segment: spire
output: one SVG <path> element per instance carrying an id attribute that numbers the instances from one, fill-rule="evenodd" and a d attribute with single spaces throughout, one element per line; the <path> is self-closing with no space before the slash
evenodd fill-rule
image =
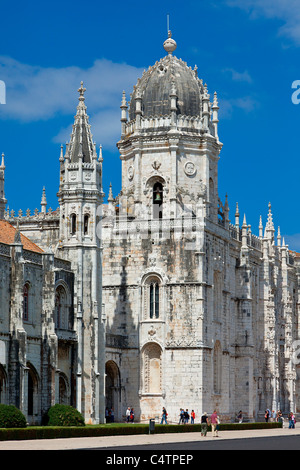
<path id="1" fill-rule="evenodd" d="M 218 141 L 218 121 L 219 123 L 218 116 L 218 111 L 219 109 L 217 97 L 217 92 L 214 92 L 214 96 L 212 108 L 213 114 L 212 118 L 212 122 L 214 126 L 215 136 Z"/>
<path id="2" fill-rule="evenodd" d="M 272 212 L 271 211 L 271 204 L 270 201 L 268 206 L 269 208 L 267 223 L 266 226 L 266 233 L 268 237 L 272 239 L 274 236 L 275 228 L 274 228 Z"/>
<path id="3" fill-rule="evenodd" d="M 99 156 L 98 160 L 99 162 L 103 162 L 102 149 L 102 145 L 100 145 L 99 150 Z"/>
<path id="4" fill-rule="evenodd" d="M 235 219 L 235 223 L 237 230 L 239 227 L 239 218 L 240 214 L 239 213 L 239 209 L 238 202 L 236 202 L 236 206 Z"/>
<path id="5" fill-rule="evenodd" d="M 46 198 L 45 187 L 43 187 L 42 197 L 41 202 L 41 212 L 44 214 L 46 214 L 46 210 L 47 202 Z"/>
<path id="6" fill-rule="evenodd" d="M 61 148 L 59 161 L 62 163 L 64 162 L 63 149 L 63 145 L 61 145 Z"/>
<path id="7" fill-rule="evenodd" d="M 128 108 L 126 100 L 126 96 L 125 91 L 123 91 L 122 98 L 121 107 L 120 105 L 121 113 L 121 121 L 122 135 L 126 134 L 125 133 L 126 124 L 127 120 L 127 110 Z"/>
<path id="8" fill-rule="evenodd" d="M 5 198 L 4 186 L 5 180 L 5 168 L 4 157 L 4 153 L 2 153 L 2 156 L 0 170 L 0 219 L 4 219 L 5 213 L 5 208 L 7 201 Z"/>
<path id="9" fill-rule="evenodd" d="M 277 242 L 277 246 L 279 246 L 280 248 L 281 244 L 281 238 L 280 227 L 278 227 Z"/>
<path id="10" fill-rule="evenodd" d="M 262 220 L 262 216 L 260 216 L 259 225 L 259 238 L 262 239 L 263 237 L 263 227 Z"/>
<path id="11" fill-rule="evenodd" d="M 109 191 L 108 198 L 108 202 L 110 202 L 114 201 L 112 190 L 112 185 L 110 182 Z"/>
<path id="12" fill-rule="evenodd" d="M 79 156 L 82 156 L 82 161 L 85 163 L 91 163 L 95 155 L 95 145 L 93 141 L 93 137 L 90 129 L 91 127 L 89 123 L 89 117 L 86 112 L 85 97 L 84 95 L 86 90 L 83 86 L 83 82 L 81 82 L 81 86 L 78 90 L 79 94 L 79 102 L 77 107 L 77 111 L 68 148 L 68 152 L 70 163 L 77 163 L 79 160 Z"/>

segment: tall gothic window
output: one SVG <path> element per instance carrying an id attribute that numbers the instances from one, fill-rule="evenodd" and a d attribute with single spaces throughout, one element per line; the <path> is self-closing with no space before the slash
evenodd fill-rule
<path id="1" fill-rule="evenodd" d="M 155 318 L 159 318 L 159 285 L 157 281 L 152 281 L 150 285 L 149 292 L 149 315 L 151 319 Z"/>
<path id="2" fill-rule="evenodd" d="M 160 315 L 160 295 L 161 297 L 160 288 L 160 282 L 159 278 L 155 277 L 150 277 L 146 282 L 144 288 L 144 303 L 145 314 L 144 316 L 146 320 L 148 318 L 153 319 L 158 319 Z"/>
<path id="3" fill-rule="evenodd" d="M 2 365 L 0 363 L 0 403 L 5 404 L 7 403 L 7 376 L 5 371 Z"/>
<path id="4" fill-rule="evenodd" d="M 218 321 L 222 321 L 222 306 L 223 308 L 222 301 L 222 277 L 220 272 L 216 271 L 214 273 L 213 295 L 213 309 L 214 307 L 213 316 L 214 320 Z"/>
<path id="5" fill-rule="evenodd" d="M 216 341 L 213 353 L 213 383 L 214 393 L 216 394 L 220 394 L 221 392 L 221 380 L 222 360 L 222 355 L 221 346 L 219 341 Z"/>
<path id="6" fill-rule="evenodd" d="M 70 233 L 71 235 L 75 235 L 76 231 L 76 216 L 75 214 L 71 214 L 70 219 L 71 225 L 70 229 Z"/>
<path id="7" fill-rule="evenodd" d="M 64 288 L 60 285 L 61 286 L 58 286 L 56 290 L 55 305 L 55 324 L 56 328 L 63 329 L 67 329 L 68 327 L 68 318 L 67 297 L 66 292 Z"/>
<path id="8" fill-rule="evenodd" d="M 30 286 L 29 283 L 25 283 L 23 287 L 23 320 L 25 321 L 29 321 L 29 290 Z"/>
<path id="9" fill-rule="evenodd" d="M 89 231 L 89 216 L 90 215 L 86 214 L 84 216 L 84 235 L 88 235 Z"/>
<path id="10" fill-rule="evenodd" d="M 29 363 L 27 363 L 28 370 L 28 374 L 27 397 L 28 402 L 27 400 L 28 411 L 27 411 L 29 416 L 37 415 L 39 406 L 39 400 L 38 402 L 39 392 L 39 385 L 38 376 L 34 367 Z"/>

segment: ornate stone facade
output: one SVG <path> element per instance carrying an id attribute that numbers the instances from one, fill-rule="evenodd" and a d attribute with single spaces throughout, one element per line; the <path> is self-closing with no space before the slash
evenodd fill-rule
<path id="1" fill-rule="evenodd" d="M 86 112 L 83 84 L 79 89 L 79 102 L 70 142 L 60 154 L 60 186 L 58 194 L 59 209 L 46 211 L 46 196 L 43 192 L 40 212 L 15 215 L 6 209 L 4 218 L 46 251 L 52 248 L 52 283 L 48 294 L 42 290 L 42 302 L 50 302 L 46 318 L 40 309 L 35 312 L 45 329 L 54 376 L 70 368 L 69 381 L 73 383 L 73 403 L 84 415 L 87 422 L 103 422 L 105 406 L 114 408 L 115 420 L 122 420 L 128 406 L 134 407 L 137 422 L 160 415 L 163 406 L 167 407 L 169 422 L 178 422 L 179 408 L 194 409 L 198 418 L 203 411 L 212 412 L 216 407 L 224 420 L 232 420 L 241 409 L 248 420 L 262 419 L 266 408 L 299 412 L 300 394 L 297 359 L 294 353 L 299 333 L 298 281 L 300 257 L 288 249 L 278 230 L 276 236 L 270 204 L 266 227 L 260 222 L 258 236 L 254 235 L 244 216 L 241 224 L 238 204 L 230 222 L 227 196 L 222 202 L 218 192 L 218 165 L 222 147 L 218 133 L 218 104 L 216 92 L 211 101 L 207 86 L 187 64 L 173 55 L 177 45 L 170 36 L 165 44 L 166 56 L 145 72 L 134 88 L 129 103 L 124 92 L 121 104 L 121 138 L 118 144 L 122 168 L 122 191 L 114 198 L 111 186 L 106 205 L 102 202 L 102 151 L 97 155 Z M 55 320 L 55 295 L 72 310 L 73 325 L 64 322 L 64 338 Z M 38 366 L 42 351 L 41 347 L 36 349 L 35 366 L 40 383 L 53 385 L 44 394 L 51 403 L 66 395 L 51 392 L 55 383 Z M 19 319 L 17 328 L 9 329 L 7 324 L 1 323 L 0 333 L 13 341 L 16 335 L 19 345 L 30 334 L 26 324 Z M 62 291 L 68 282 L 65 274 L 60 276 L 60 263 L 69 263 L 66 272 L 73 276 L 73 286 L 68 295 Z M 5 203 L 4 190 L 4 159 L 0 168 L 0 208 L 4 214 Z M 2 354 L 6 361 L 1 370 L 5 375 L 5 364 L 26 364 L 25 358 L 14 362 Z M 29 345 L 23 349 L 29 358 L 32 349 Z M 41 329 L 36 341 L 42 343 Z M 3 316 L 10 316 L 8 307 Z"/>

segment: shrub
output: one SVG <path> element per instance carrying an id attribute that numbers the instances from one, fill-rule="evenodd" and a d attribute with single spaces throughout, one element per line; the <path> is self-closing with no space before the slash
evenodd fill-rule
<path id="1" fill-rule="evenodd" d="M 47 426 L 85 426 L 84 418 L 78 410 L 73 407 L 68 405 L 56 404 L 49 409 L 47 415 L 48 419 Z"/>
<path id="2" fill-rule="evenodd" d="M 22 412 L 16 407 L 14 405 L 10 405 L 0 404 L 0 428 L 26 428 L 26 419 Z"/>

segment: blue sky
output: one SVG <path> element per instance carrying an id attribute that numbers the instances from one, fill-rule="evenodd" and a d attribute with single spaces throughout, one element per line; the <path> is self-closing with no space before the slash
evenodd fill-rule
<path id="1" fill-rule="evenodd" d="M 2 2 L 1 17 L 0 79 L 6 83 L 6 104 L 0 104 L 0 152 L 5 154 L 6 174 L 6 192 L 9 208 L 15 211 L 40 208 L 42 188 L 46 187 L 48 205 L 54 209 L 58 206 L 56 194 L 58 189 L 60 145 L 69 140 L 77 104 L 77 90 L 82 79 L 86 88 L 86 101 L 94 138 L 98 147 L 103 146 L 104 168 L 104 189 L 107 196 L 110 181 L 116 196 L 121 188 L 121 167 L 116 143 L 120 136 L 120 105 L 123 88 L 129 94 L 144 70 L 165 55 L 162 45 L 167 36 L 167 14 L 170 19 L 170 28 L 178 46 L 175 55 L 183 59 L 191 66 L 197 65 L 199 77 L 206 82 L 211 96 L 217 90 L 220 109 L 219 135 L 223 145 L 219 165 L 219 195 L 223 201 L 227 192 L 230 209 L 230 219 L 234 222 L 235 203 L 239 203 L 241 219 L 245 213 L 253 233 L 258 234 L 259 215 L 266 224 L 269 201 L 272 205 L 273 220 L 291 249 L 300 250 L 299 186 L 300 164 L 299 134 L 300 120 L 300 106 L 292 103 L 292 83 L 300 78 L 299 58 L 300 48 L 300 2 L 276 0 L 162 1 L 141 2 L 135 1 L 60 1 L 31 2 Z"/>

